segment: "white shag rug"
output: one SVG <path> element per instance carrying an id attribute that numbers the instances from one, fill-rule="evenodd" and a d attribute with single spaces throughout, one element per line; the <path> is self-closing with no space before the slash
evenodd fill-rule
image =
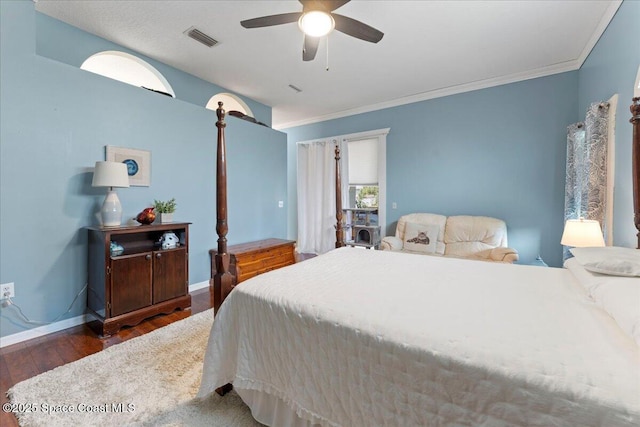
<path id="1" fill-rule="evenodd" d="M 250 411 L 234 391 L 222 397 L 214 393 L 205 399 L 195 399 L 201 379 L 204 352 L 213 320 L 212 310 L 207 310 L 144 335 L 116 345 L 72 363 L 59 367 L 17 384 L 7 392 L 12 404 L 25 411 L 16 414 L 21 426 L 183 426 L 261 426 L 252 417 Z"/>

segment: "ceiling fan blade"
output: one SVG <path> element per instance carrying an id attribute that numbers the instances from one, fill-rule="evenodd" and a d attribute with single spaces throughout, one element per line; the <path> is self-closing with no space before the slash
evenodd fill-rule
<path id="1" fill-rule="evenodd" d="M 304 36 L 303 57 L 303 61 L 310 61 L 314 59 L 316 55 L 320 39 L 319 37 L 312 37 L 305 34 Z"/>
<path id="2" fill-rule="evenodd" d="M 339 14 L 331 13 L 335 21 L 335 29 L 346 34 L 368 42 L 377 43 L 384 37 L 384 33 L 368 25 L 354 19 Z"/>
<path id="3" fill-rule="evenodd" d="M 294 13 L 289 13 L 266 16 L 242 21 L 239 23 L 245 28 L 255 28 L 271 26 L 284 24 L 296 22 L 300 17 L 302 13 L 298 12 L 292 12 Z"/>
<path id="4" fill-rule="evenodd" d="M 341 7 L 351 0 L 299 0 L 304 7 L 304 11 L 313 10 L 324 10 L 330 12 L 337 9 Z"/>

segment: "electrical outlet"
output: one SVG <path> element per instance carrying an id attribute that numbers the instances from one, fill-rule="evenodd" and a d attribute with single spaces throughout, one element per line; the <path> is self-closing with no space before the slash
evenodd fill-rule
<path id="1" fill-rule="evenodd" d="M 282 201 L 278 201 L 278 206 L 279 208 L 283 208 L 284 204 L 284 202 Z"/>
<path id="2" fill-rule="evenodd" d="M 14 287 L 14 283 L 10 281 L 10 283 L 1 284 L 0 287 L 0 299 L 3 299 L 15 297 Z"/>

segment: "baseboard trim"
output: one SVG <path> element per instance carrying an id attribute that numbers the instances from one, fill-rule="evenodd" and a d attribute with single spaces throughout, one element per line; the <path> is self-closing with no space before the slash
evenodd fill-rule
<path id="1" fill-rule="evenodd" d="M 50 324 L 41 326 L 21 332 L 9 335 L 5 337 L 0 337 L 0 348 L 16 344 L 66 329 L 86 323 L 94 319 L 91 314 L 85 314 L 71 318 L 66 319 Z M 189 293 L 208 287 L 210 282 L 204 281 L 189 285 Z"/>
<path id="2" fill-rule="evenodd" d="M 84 324 L 92 320 L 92 316 L 88 314 L 82 315 L 67 319 L 62 320 L 51 324 L 38 327 L 21 332 L 9 335 L 5 337 L 0 337 L 0 348 L 1 348 L 46 335 L 65 329 Z"/>
<path id="3" fill-rule="evenodd" d="M 202 282 L 201 282 L 189 285 L 189 293 L 191 293 L 197 290 L 204 289 L 202 288 L 207 288 L 209 285 L 209 281 L 204 281 Z"/>

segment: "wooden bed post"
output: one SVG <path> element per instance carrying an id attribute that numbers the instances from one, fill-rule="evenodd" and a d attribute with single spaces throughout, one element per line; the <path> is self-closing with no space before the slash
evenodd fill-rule
<path id="1" fill-rule="evenodd" d="M 228 231 L 227 216 L 227 186 L 226 163 L 226 151 L 224 131 L 226 124 L 224 121 L 225 113 L 222 102 L 218 102 L 218 107 L 216 111 L 218 121 L 215 123 L 218 129 L 217 136 L 216 189 L 216 208 L 217 216 L 216 231 L 218 235 L 218 244 L 217 253 L 214 258 L 215 261 L 216 271 L 210 284 L 213 288 L 211 293 L 213 300 L 214 316 L 218 311 L 224 299 L 232 289 L 233 277 L 229 271 L 230 260 L 230 256 L 227 252 L 227 241 L 226 236 Z"/>
<path id="2" fill-rule="evenodd" d="M 635 226 L 638 231 L 637 238 L 638 239 L 637 248 L 640 249 L 640 97 L 633 97 L 630 109 L 632 116 L 630 121 L 633 125 L 632 154 L 632 168 L 633 190 L 634 220 Z"/>
<path id="3" fill-rule="evenodd" d="M 340 164 L 340 152 L 339 143 L 336 142 L 335 150 L 336 170 L 335 174 L 336 210 L 336 240 L 335 247 L 337 248 L 345 246 L 344 233 L 342 220 L 343 220 L 342 200 L 341 187 Z"/>

